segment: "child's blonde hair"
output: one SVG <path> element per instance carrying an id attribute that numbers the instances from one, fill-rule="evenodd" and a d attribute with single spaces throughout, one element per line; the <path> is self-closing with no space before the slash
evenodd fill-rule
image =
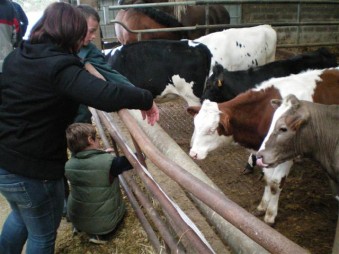
<path id="1" fill-rule="evenodd" d="M 91 124 L 83 123 L 73 123 L 66 129 L 66 133 L 67 145 L 72 154 L 75 154 L 79 152 L 84 150 L 85 148 L 89 146 L 88 138 L 91 137 L 94 141 L 96 138 L 96 131 L 95 127 Z"/>

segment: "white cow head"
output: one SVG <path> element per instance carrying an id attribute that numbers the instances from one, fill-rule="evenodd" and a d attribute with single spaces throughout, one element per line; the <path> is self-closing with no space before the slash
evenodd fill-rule
<path id="1" fill-rule="evenodd" d="M 274 167 L 286 161 L 294 158 L 298 156 L 295 149 L 296 141 L 296 135 L 302 125 L 306 122 L 309 117 L 309 113 L 303 110 L 299 101 L 295 95 L 289 95 L 283 100 L 272 100 L 271 103 L 273 107 L 277 108 L 274 114 L 269 131 L 262 144 L 257 154 L 257 165 L 268 167 Z"/>
<path id="2" fill-rule="evenodd" d="M 230 143 L 233 141 L 232 137 L 229 137 L 219 134 L 218 131 L 220 116 L 221 111 L 219 111 L 218 106 L 216 102 L 212 102 L 208 100 L 205 100 L 202 105 L 203 106 L 189 107 L 187 108 L 187 112 L 194 116 L 194 132 L 192 136 L 191 143 L 190 156 L 195 159 L 205 159 L 208 153 L 209 152 L 225 144 Z"/>

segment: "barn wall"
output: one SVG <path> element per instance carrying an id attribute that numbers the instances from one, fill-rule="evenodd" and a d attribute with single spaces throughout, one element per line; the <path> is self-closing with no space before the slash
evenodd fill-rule
<path id="1" fill-rule="evenodd" d="M 300 4 L 300 11 L 298 11 L 298 4 L 244 4 L 242 7 L 242 23 L 266 23 L 270 24 L 275 23 L 290 22 L 328 22 L 339 21 L 339 10 L 338 12 L 339 5 L 329 4 L 307 4 Z M 339 43 L 339 25 L 312 25 L 310 26 L 299 26 L 279 27 L 275 27 L 278 33 L 278 44 L 299 44 L 322 43 Z"/>
<path id="2" fill-rule="evenodd" d="M 100 5 L 98 13 L 99 13 L 101 19 L 100 26 L 101 24 L 102 34 L 103 38 L 115 38 L 115 35 L 114 24 L 110 24 L 109 21 L 114 19 L 118 11 L 119 10 L 108 10 L 109 5 L 110 6 L 117 5 L 118 0 L 99 0 Z"/>

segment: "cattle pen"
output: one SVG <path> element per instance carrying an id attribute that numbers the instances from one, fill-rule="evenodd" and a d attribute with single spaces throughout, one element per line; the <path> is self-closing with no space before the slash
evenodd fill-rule
<path id="1" fill-rule="evenodd" d="M 185 104 L 179 100 L 164 106 L 160 105 L 163 121 L 160 123 L 168 133 L 170 129 L 175 129 L 174 141 L 164 132 L 160 126 L 156 128 L 149 128 L 139 117 L 139 112 L 133 112 L 124 111 L 112 116 L 105 113 L 99 112 L 100 117 L 96 119 L 96 123 L 100 126 L 99 118 L 104 124 L 110 136 L 118 143 L 120 148 L 125 146 L 121 140 L 131 145 L 136 144 L 136 151 L 142 151 L 146 156 L 149 167 L 149 171 L 161 187 L 165 189 L 167 195 L 181 206 L 180 201 L 173 188 L 183 188 L 185 192 L 204 215 L 220 237 L 222 244 L 212 241 L 211 245 L 216 253 L 225 253 L 229 249 L 231 253 L 307 253 L 307 246 L 300 247 L 274 230 L 230 200 L 228 196 L 224 196 L 225 190 L 221 190 L 190 160 L 186 154 L 177 144 L 190 143 L 186 136 L 190 136 L 192 130 L 187 125 L 191 120 L 185 116 Z M 153 187 L 146 187 L 146 192 L 161 203 L 161 211 L 166 213 L 166 222 L 171 224 L 163 228 L 173 228 L 174 235 L 170 236 L 165 241 L 165 247 L 160 247 L 159 242 L 155 244 L 156 253 L 160 253 L 159 248 L 165 248 L 169 252 L 194 249 L 192 253 L 210 253 L 209 248 L 202 245 L 206 244 L 190 229 L 192 236 L 187 236 L 187 222 L 178 220 L 178 212 L 167 212 L 168 205 L 158 190 L 153 189 Z M 146 184 L 152 180 L 141 170 L 142 165 L 135 161 L 135 158 L 129 158 L 135 163 L 138 174 Z M 145 207 L 147 217 L 151 218 L 151 224 L 158 225 L 152 220 L 162 216 L 154 216 L 154 208 L 141 203 L 138 207 Z M 237 154 L 227 160 L 230 167 L 241 167 L 241 161 Z M 133 150 L 127 147 L 121 149 L 125 155 Z M 237 175 L 237 168 L 229 168 L 227 171 Z M 180 185 L 162 186 L 171 183 L 171 178 Z M 133 187 L 131 176 L 126 176 L 127 182 Z M 330 243 L 334 238 L 334 224 L 331 231 Z M 212 168 L 205 168 L 203 172 L 212 171 Z M 125 135 L 133 137 L 133 141 L 127 139 Z M 164 172 L 160 178 L 157 171 Z M 183 246 L 177 244 L 173 245 L 173 242 L 182 243 Z M 336 211 L 334 211 L 331 216 L 332 221 Z M 311 253 L 321 253 L 313 249 Z M 335 205 L 334 200 L 331 204 L 332 209 Z M 124 130 L 119 135 L 122 125 Z M 137 196 L 138 200 L 146 198 Z M 133 130 L 130 134 L 126 129 Z M 148 225 L 146 231 L 151 231 Z M 203 227 L 204 235 L 207 229 Z M 251 176 L 252 180 L 258 176 Z M 229 177 L 234 180 L 238 177 Z M 204 167 L 210 163 L 202 164 Z M 178 114 L 177 110 L 183 110 Z M 239 148 L 233 148 L 239 152 Z M 243 186 L 244 190 L 249 186 Z M 208 188 L 207 184 L 213 186 Z M 209 164 L 213 167 L 216 164 Z M 280 219 L 278 223 L 283 223 Z M 155 239 L 153 235 L 150 239 Z M 199 222 L 194 221 L 200 226 Z M 293 201 L 297 203 L 298 199 Z M 157 232 L 162 230 L 158 228 Z M 248 176 L 240 176 L 245 178 Z"/>
<path id="2" fill-rule="evenodd" d="M 154 127 L 150 127 L 141 119 L 139 111 L 122 110 L 118 113 L 109 114 L 91 109 L 94 117 L 94 123 L 99 131 L 104 147 L 114 146 L 117 153 L 126 155 L 134 167 L 133 172 L 125 172 L 119 179 L 124 191 L 153 248 L 148 253 L 244 253 L 309 253 L 316 254 L 331 253 L 335 236 L 338 212 L 338 203 L 331 195 L 324 172 L 317 165 L 306 160 L 296 164 L 288 178 L 281 196 L 276 224 L 272 227 L 265 224 L 262 216 L 252 214 L 260 201 L 264 186 L 259 167 L 255 169 L 254 173 L 246 176 L 241 174 L 250 152 L 237 145 L 219 149 L 202 161 L 193 161 L 188 155 L 193 128 L 193 118 L 185 112 L 187 106 L 183 100 L 177 99 L 160 105 L 160 122 Z M 249 27 L 261 24 L 271 24 L 277 31 L 280 58 L 288 58 L 292 52 L 305 51 L 321 46 L 328 46 L 339 58 L 339 1 L 335 0 L 243 0 L 220 0 L 192 1 L 116 6 L 116 0 L 105 0 L 99 10 L 103 32 L 102 44 L 96 44 L 106 50 L 117 44 L 112 27 L 119 22 L 114 21 L 115 12 L 122 8 L 154 7 L 172 5 L 207 5 L 212 3 L 221 4 L 240 11 L 232 15 L 233 22 L 229 24 L 212 25 L 208 24 L 182 28 L 173 28 L 149 30 L 130 30 L 124 24 L 120 24 L 132 33 L 138 34 L 163 31 L 194 30 L 209 28 L 232 28 Z M 107 251 L 97 246 L 93 250 L 84 244 L 84 240 L 80 238 L 82 247 L 80 252 L 72 252 L 66 247 L 72 244 L 79 245 L 77 239 L 71 238 L 59 248 L 57 253 L 133 253 L 131 252 Z"/>
<path id="3" fill-rule="evenodd" d="M 170 142 L 170 139 L 165 138 L 166 135 L 167 134 L 161 131 L 157 131 L 149 133 L 146 130 L 151 128 L 144 127 L 147 134 L 154 144 L 156 144 L 161 147 L 158 149 L 166 156 L 160 158 L 160 161 L 163 161 L 167 158 L 171 158 L 171 160 L 176 161 L 180 165 L 186 170 L 190 172 L 195 166 L 191 162 L 187 162 L 184 158 L 187 153 L 189 145 L 189 139 L 192 133 L 192 127 L 191 127 L 193 119 L 185 115 L 185 105 L 180 100 L 163 106 L 160 104 L 162 114 L 160 119 L 165 119 L 160 122 L 160 124 L 166 131 L 177 142 Z M 252 241 L 253 242 L 248 242 L 248 239 L 244 240 L 242 237 L 238 238 L 236 231 L 234 231 L 227 229 L 227 226 L 223 226 L 220 220 L 216 219 L 217 215 L 213 210 L 206 211 L 203 207 L 202 212 L 205 216 L 212 215 L 212 218 L 217 220 L 214 222 L 208 222 L 214 225 L 215 230 L 225 239 L 221 240 L 224 242 L 231 241 L 227 244 L 231 245 L 231 249 L 234 253 L 265 253 L 265 249 L 261 249 L 257 252 L 255 250 L 256 243 Z M 219 174 L 228 174 L 239 175 L 236 177 L 229 175 L 229 177 L 219 176 L 219 180 L 223 179 L 228 181 L 223 184 L 227 185 L 230 178 L 233 181 L 237 181 L 245 183 L 244 178 L 249 178 L 246 176 L 239 176 L 240 169 L 244 162 L 244 155 L 241 160 L 241 156 L 231 153 L 232 157 L 229 157 L 229 152 L 228 155 L 218 157 L 219 160 L 225 160 L 223 161 L 219 161 L 219 163 L 224 164 L 222 169 L 218 169 Z M 285 204 L 282 209 L 292 210 L 284 215 L 289 214 L 287 217 L 291 226 L 290 230 L 298 229 L 298 224 L 300 228 L 304 225 L 302 221 L 292 221 L 297 219 L 293 216 L 289 216 L 293 213 L 294 208 L 297 212 L 298 209 L 294 206 L 298 206 L 299 200 L 293 198 L 288 202 L 293 202 L 297 204 Z M 230 191 L 235 191 L 242 192 L 242 195 L 248 195 L 245 190 L 258 191 L 259 187 L 257 189 L 247 185 L 242 186 L 239 183 L 236 187 L 224 186 L 223 191 L 228 196 L 227 188 L 232 190 Z M 332 244 L 335 229 L 334 226 L 336 219 L 335 214 L 335 210 L 336 209 L 332 210 L 329 223 L 334 222 L 332 228 L 330 229 L 331 233 L 327 232 L 327 235 L 330 236 L 327 240 L 327 245 L 326 250 L 330 251 L 331 247 L 328 246 Z M 210 159 L 208 163 L 197 163 L 203 168 L 206 175 L 215 170 L 214 168 L 218 163 L 211 163 Z M 335 201 L 328 197 L 327 196 L 326 201 L 320 201 L 318 200 L 314 203 L 320 202 L 320 207 L 314 207 L 310 213 L 315 213 L 317 208 L 323 209 L 321 203 L 324 202 L 328 202 L 331 204 L 326 208 L 333 209 L 336 205 Z M 251 199 L 252 194 L 249 194 L 248 202 L 249 202 L 251 206 L 244 204 L 244 200 L 242 200 L 242 206 L 247 208 L 247 211 L 252 211 L 254 204 L 252 198 Z M 180 145 L 185 150 L 182 156 L 179 152 L 172 153 L 173 150 L 177 150 L 177 146 L 176 143 Z M 152 144 L 145 142 L 143 136 L 141 143 L 142 144 L 148 148 L 152 147 Z M 306 234 L 303 236 L 298 236 L 302 238 L 307 239 L 307 232 L 305 231 L 310 231 L 310 227 L 309 229 L 304 231 L 300 230 L 301 234 Z M 240 149 L 235 146 L 230 150 L 235 150 L 236 152 L 244 153 L 244 149 Z M 283 253 L 277 248 L 273 249 L 275 250 L 270 249 L 269 252 L 274 253 Z M 194 202 L 200 204 L 202 202 L 194 197 L 191 197 L 192 194 L 189 194 L 190 198 L 196 201 Z M 250 221 L 252 217 L 249 215 L 240 218 L 243 223 L 247 217 Z M 322 248 L 325 250 L 323 246 L 316 250 L 311 248 L 313 253 L 323 253 L 318 251 Z M 124 122 L 128 123 L 132 122 L 130 118 L 123 117 Z M 252 184 L 259 184 L 254 180 L 256 176 L 251 176 Z M 280 220 L 285 220 L 286 216 L 278 221 L 278 229 L 280 226 L 279 224 L 285 224 Z M 318 242 L 320 240 L 313 238 L 310 242 L 314 241 L 319 245 L 323 244 Z M 183 183 L 184 187 L 187 186 L 194 186 L 197 184 Z M 207 199 L 219 205 L 219 201 L 216 201 L 210 197 L 211 198 Z M 128 128 L 134 131 L 138 128 L 133 125 Z M 150 156 L 146 152 L 146 157 L 153 161 L 154 157 Z M 184 192 L 189 193 L 193 193 L 195 192 L 189 189 Z M 313 217 L 308 215 L 304 218 L 310 217 L 314 218 L 310 220 L 315 220 L 317 216 Z M 201 186 L 197 188 L 204 191 L 206 188 Z M 239 214 L 235 208 L 232 217 L 235 214 Z M 306 196 L 311 196 L 315 193 L 308 193 L 308 191 Z M 167 164 L 171 173 L 171 164 Z M 247 228 L 243 225 L 240 225 L 241 229 Z M 157 172 L 159 167 L 155 167 L 158 168 L 151 173 Z M 222 253 L 218 248 L 216 253 Z M 320 235 L 320 233 L 313 227 L 314 230 Z M 320 214 L 325 211 L 319 210 Z M 309 248 L 307 243 L 304 247 Z M 139 124 L 142 125 L 142 121 L 139 121 Z M 303 178 L 300 175 L 296 178 Z M 311 208 L 315 205 L 311 203 Z M 222 188 L 219 182 L 218 186 Z M 293 189 L 298 187 L 294 185 Z M 317 190 L 320 190 L 320 187 L 317 187 Z M 302 210 L 308 208 L 301 208 L 301 212 Z M 165 180 L 165 182 L 169 182 L 169 180 Z M 283 202 L 287 202 L 285 198 Z M 291 224 L 295 224 L 293 228 Z M 236 245 L 240 243 L 240 247 Z M 290 180 L 285 181 L 290 183 Z M 248 227 L 253 229 L 253 226 Z M 175 197 L 177 195 L 172 193 Z M 159 155 L 158 152 L 154 153 Z M 179 239 L 183 240 L 184 237 Z M 189 243 L 193 242 L 188 240 Z M 301 189 L 307 189 L 306 187 Z M 292 196 L 289 193 L 288 196 Z M 301 216 L 302 219 L 305 216 Z M 285 251 L 287 246 L 285 245 Z M 172 185 L 172 189 L 174 188 Z M 233 200 L 233 196 L 231 199 Z"/>
<path id="4" fill-rule="evenodd" d="M 167 175 L 181 185 L 186 191 L 192 195 L 191 198 L 199 200 L 207 205 L 225 219 L 230 222 L 260 245 L 257 247 L 259 252 L 263 253 L 265 249 L 271 253 L 307 253 L 307 251 L 286 238 L 261 221 L 257 219 L 227 198 L 221 193 L 211 187 L 189 172 L 192 171 L 192 167 L 187 171 L 161 153 L 168 152 L 168 147 L 164 150 L 160 152 L 153 143 L 158 139 L 165 139 L 161 130 L 153 130 L 150 136 L 146 135 L 127 111 L 123 110 L 119 114 L 129 130 L 133 130 L 131 134 L 134 140 L 134 144 L 138 144 L 136 150 L 145 154 L 148 159 Z M 142 164 L 138 163 L 134 156 L 132 156 L 131 149 L 127 147 L 114 124 L 113 118 L 107 114 L 99 112 L 100 118 L 104 123 L 109 133 L 120 146 L 124 153 L 133 163 L 138 174 L 146 185 L 148 189 L 161 205 L 164 212 L 170 216 L 171 227 L 178 230 L 177 235 L 188 239 L 182 243 L 189 243 L 186 249 L 193 249 L 195 253 L 214 253 L 214 250 L 209 245 L 192 226 L 189 226 L 191 222 L 181 218 L 184 218 L 171 204 L 161 190 L 155 188 L 158 186 L 153 182 L 151 177 L 142 170 Z M 246 251 L 245 243 L 240 241 L 241 237 L 237 240 L 242 243 L 237 246 L 231 242 L 232 248 L 236 253 Z M 180 252 L 179 245 L 175 244 L 167 247 L 171 252 Z M 217 218 L 218 227 L 222 228 L 222 218 Z M 160 246 L 156 242 L 155 249 L 160 253 Z M 247 247 L 253 251 L 255 247 L 255 243 L 251 243 L 251 247 Z M 174 160 L 178 159 L 178 151 L 174 151 L 176 157 Z M 187 163 L 181 158 L 181 165 Z M 157 238 L 151 237 L 151 242 L 156 240 L 153 240 Z M 144 130 L 150 130 L 145 125 Z M 97 126 L 101 123 L 97 120 Z M 152 137 L 152 141 L 148 138 Z M 169 140 L 166 140 L 168 145 Z M 139 118 L 139 125 L 141 123 Z"/>

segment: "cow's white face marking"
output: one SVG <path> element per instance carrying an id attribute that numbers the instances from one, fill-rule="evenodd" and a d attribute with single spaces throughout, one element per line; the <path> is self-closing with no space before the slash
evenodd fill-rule
<path id="1" fill-rule="evenodd" d="M 220 136 L 217 131 L 217 128 L 219 124 L 220 116 L 220 112 L 217 103 L 205 100 L 202 105 L 201 109 L 194 119 L 194 132 L 192 136 L 191 143 L 190 156 L 196 159 L 204 159 L 210 151 L 214 150 L 222 145 L 231 143 L 234 139 L 232 137 Z"/>
<path id="2" fill-rule="evenodd" d="M 289 75 L 291 76 L 277 78 L 273 78 L 260 84 L 260 85 L 253 89 L 255 91 L 259 91 L 273 86 L 278 89 L 281 96 L 283 98 L 290 94 L 294 94 L 299 100 L 313 101 L 313 97 L 317 82 L 321 81 L 321 75 L 324 70 L 310 70 L 302 73 Z M 268 132 L 258 152 L 266 149 L 266 145 L 267 141 L 272 134 L 276 126 L 277 122 L 286 111 L 288 111 L 291 106 L 290 102 L 284 100 L 282 104 L 275 112 Z M 256 162 L 263 165 L 260 166 L 264 166 L 264 160 L 260 159 Z"/>
<path id="3" fill-rule="evenodd" d="M 200 100 L 198 97 L 193 94 L 193 88 L 194 82 L 188 82 L 183 78 L 182 78 L 178 75 L 174 75 L 173 77 L 172 75 L 172 80 L 173 84 L 168 83 L 165 89 L 164 90 L 157 98 L 162 99 L 164 100 L 161 101 L 166 101 L 163 99 L 166 99 L 173 98 L 173 95 L 180 96 L 184 99 L 185 99 L 188 104 L 188 106 L 199 106 L 200 104 Z"/>

